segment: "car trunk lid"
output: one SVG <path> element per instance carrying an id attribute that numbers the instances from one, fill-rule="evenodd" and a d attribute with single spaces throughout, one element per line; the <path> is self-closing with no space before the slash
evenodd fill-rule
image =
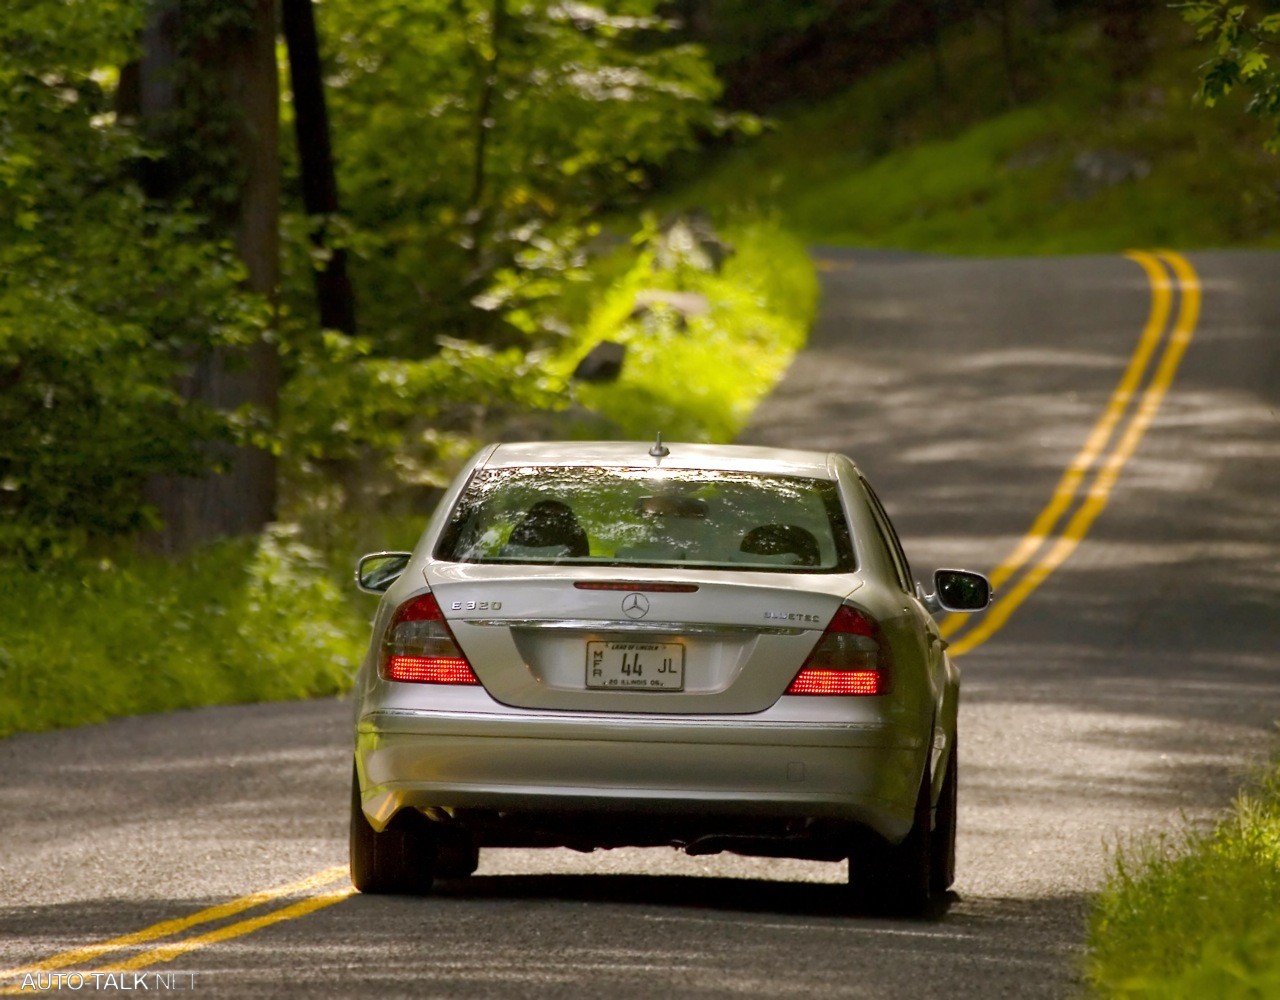
<path id="1" fill-rule="evenodd" d="M 856 578 L 845 574 L 735 573 L 731 578 L 717 571 L 631 569 L 622 577 L 596 569 L 523 566 L 519 568 L 452 564 L 435 566 L 428 581 L 459 645 L 488 692 L 498 701 L 521 708 L 576 711 L 663 713 L 748 713 L 762 711 L 774 703 L 803 664 L 843 597 L 858 586 Z"/>

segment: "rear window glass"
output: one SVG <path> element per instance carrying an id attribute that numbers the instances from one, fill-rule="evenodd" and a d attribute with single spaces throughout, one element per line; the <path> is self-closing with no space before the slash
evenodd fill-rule
<path id="1" fill-rule="evenodd" d="M 729 472 L 582 467 L 524 467 L 479 471 L 466 487 L 435 550 L 437 560 L 474 563 L 553 563 L 623 566 L 694 566 L 703 568 L 789 572 L 846 572 L 854 569 L 854 557 L 836 483 L 826 480 Z"/>

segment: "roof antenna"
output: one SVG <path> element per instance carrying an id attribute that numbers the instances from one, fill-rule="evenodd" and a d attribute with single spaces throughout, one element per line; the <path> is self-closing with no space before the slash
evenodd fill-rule
<path id="1" fill-rule="evenodd" d="M 658 432 L 656 436 L 656 442 L 650 449 L 648 453 L 652 458 L 660 459 L 669 456 L 670 452 L 668 448 L 663 444 L 661 432 Z"/>

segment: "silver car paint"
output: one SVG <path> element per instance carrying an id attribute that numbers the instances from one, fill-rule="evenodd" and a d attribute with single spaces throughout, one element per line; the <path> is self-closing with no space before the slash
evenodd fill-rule
<path id="1" fill-rule="evenodd" d="M 811 453 L 672 444 L 668 467 L 723 468 L 837 479 L 852 530 L 858 568 L 853 574 L 712 574 L 715 599 L 697 606 L 696 614 L 667 612 L 675 632 L 678 620 L 761 628 L 745 640 L 755 653 L 776 653 L 783 668 L 751 678 L 738 696 L 723 697 L 732 684 L 719 686 L 720 704 L 706 712 L 685 694 L 577 691 L 564 677 L 528 677 L 523 685 L 500 682 L 496 688 L 397 684 L 377 677 L 377 650 L 372 644 L 356 687 L 356 755 L 366 816 L 380 830 L 400 808 L 584 808 L 618 799 L 651 810 L 700 807 L 762 815 L 830 816 L 862 822 L 892 841 L 906 835 L 926 755 L 930 757 L 936 797 L 955 730 L 959 677 L 938 640 L 916 650 L 925 670 L 897 669 L 892 695 L 878 698 L 778 698 L 822 632 L 822 624 L 770 633 L 774 620 L 744 621 L 729 578 L 739 587 L 765 586 L 777 591 L 777 607 L 828 620 L 839 602 L 848 599 L 870 613 L 899 644 L 935 626 L 917 597 L 892 584 L 893 570 L 856 483 L 858 470 L 848 458 Z M 706 583 L 709 571 L 648 568 L 520 566 L 518 572 L 529 588 L 527 601 L 503 600 L 501 611 L 450 612 L 453 601 L 484 603 L 499 577 L 510 579 L 514 567 L 431 563 L 430 553 L 472 471 L 486 464 L 642 464 L 629 445 L 575 445 L 571 456 L 548 454 L 548 445 L 486 447 L 459 475 L 428 524 L 405 572 L 384 595 L 372 631 L 379 637 L 396 606 L 433 585 L 452 627 L 486 686 L 485 660 L 492 649 L 511 653 L 512 636 L 493 621 L 550 622 L 565 613 L 559 602 L 567 578 Z M 574 591 L 601 601 L 571 613 L 622 631 L 633 623 L 604 605 L 621 593 Z M 744 650 L 737 663 L 721 669 L 741 677 Z"/>

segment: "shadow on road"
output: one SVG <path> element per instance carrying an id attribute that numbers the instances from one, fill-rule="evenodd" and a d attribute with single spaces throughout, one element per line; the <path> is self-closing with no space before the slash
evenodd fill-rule
<path id="1" fill-rule="evenodd" d="M 467 879 L 440 881 L 431 895 L 448 899 L 556 900 L 561 902 L 604 903 L 631 906 L 660 906 L 684 909 L 793 916 L 883 918 L 882 914 L 850 907 L 846 885 L 834 883 L 790 882 L 670 875 L 478 875 Z M 914 923 L 942 920 L 959 897 L 953 891 L 919 918 L 895 918 Z"/>

